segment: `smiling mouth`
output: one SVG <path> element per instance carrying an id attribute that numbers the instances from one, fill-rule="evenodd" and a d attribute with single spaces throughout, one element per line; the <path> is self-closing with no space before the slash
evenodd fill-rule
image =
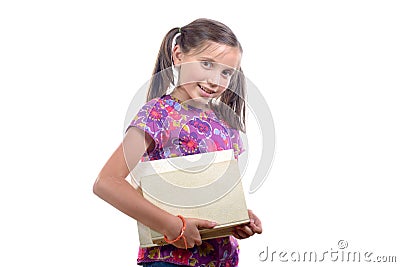
<path id="1" fill-rule="evenodd" d="M 202 87 L 199 83 L 198 85 L 200 88 L 202 90 L 208 94 L 212 94 L 215 93 L 215 92 L 208 89 L 204 87 Z"/>

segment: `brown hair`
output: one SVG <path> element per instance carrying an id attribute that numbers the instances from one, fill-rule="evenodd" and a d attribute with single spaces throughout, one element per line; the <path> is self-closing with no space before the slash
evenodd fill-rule
<path id="1" fill-rule="evenodd" d="M 243 51 L 241 46 L 235 35 L 230 28 L 220 22 L 210 19 L 200 18 L 181 28 L 176 27 L 170 30 L 165 36 L 162 42 L 154 68 L 147 95 L 147 102 L 154 98 L 160 97 L 165 94 L 171 83 L 173 83 L 172 60 L 172 42 L 175 35 L 181 31 L 181 35 L 176 38 L 176 43 L 180 46 L 182 53 L 187 53 L 195 51 L 200 52 L 208 46 L 204 46 L 208 40 L 217 43 L 239 48 L 241 52 Z M 218 117 L 226 122 L 231 127 L 245 132 L 245 99 L 246 89 L 245 78 L 240 67 L 233 75 L 227 88 L 218 99 L 222 103 L 210 102 L 211 107 Z"/>

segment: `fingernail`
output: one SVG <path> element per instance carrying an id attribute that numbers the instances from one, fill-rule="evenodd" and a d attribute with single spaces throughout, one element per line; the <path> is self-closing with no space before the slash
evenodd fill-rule
<path id="1" fill-rule="evenodd" d="M 250 223 L 254 223 L 254 219 L 250 219 Z"/>

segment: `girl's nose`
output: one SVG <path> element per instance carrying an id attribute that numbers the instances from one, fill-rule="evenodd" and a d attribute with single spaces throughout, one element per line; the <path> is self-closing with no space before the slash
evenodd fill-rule
<path id="1" fill-rule="evenodd" d="M 220 82 L 220 78 L 218 74 L 218 72 L 214 72 L 213 74 L 208 77 L 207 82 L 210 86 L 216 88 L 214 87 L 218 87 Z"/>

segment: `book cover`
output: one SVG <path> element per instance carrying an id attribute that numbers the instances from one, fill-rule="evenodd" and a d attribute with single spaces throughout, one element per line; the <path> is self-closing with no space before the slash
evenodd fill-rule
<path id="1" fill-rule="evenodd" d="M 139 184 L 143 195 L 150 202 L 174 215 L 181 215 L 188 218 L 197 218 L 210 220 L 219 223 L 212 229 L 201 229 L 200 233 L 203 240 L 230 235 L 235 226 L 250 222 L 237 161 L 233 156 L 233 149 L 171 158 L 138 163 L 131 173 L 132 182 Z M 163 238 L 163 234 L 157 232 L 138 222 L 138 230 L 141 247 L 146 247 L 166 244 Z"/>

